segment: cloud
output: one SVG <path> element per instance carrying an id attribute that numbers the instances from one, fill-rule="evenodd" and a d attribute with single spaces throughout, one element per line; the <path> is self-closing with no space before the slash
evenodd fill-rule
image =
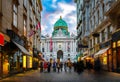
<path id="1" fill-rule="evenodd" d="M 66 21 L 68 25 L 68 29 L 70 33 L 75 33 L 76 35 L 76 6 L 74 2 L 72 1 L 74 0 L 42 0 L 43 2 L 42 1 L 43 6 L 42 17 L 42 27 L 41 25 L 42 29 L 43 27 L 42 34 L 45 35 L 47 34 L 52 35 L 52 30 L 53 32 L 55 22 L 60 18 L 61 15 L 63 19 L 64 20 Z"/>

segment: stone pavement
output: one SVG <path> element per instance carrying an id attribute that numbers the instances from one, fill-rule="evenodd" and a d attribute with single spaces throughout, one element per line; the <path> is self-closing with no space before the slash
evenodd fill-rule
<path id="1" fill-rule="evenodd" d="M 21 73 L 7 78 L 0 80 L 0 82 L 120 82 L 120 74 L 116 73 L 108 72 L 101 72 L 97 73 L 93 71 L 90 71 L 86 70 L 83 72 L 79 74 L 76 73 L 72 71 L 73 72 L 64 72 L 64 71 L 59 73 L 55 72 L 46 73 L 48 72 L 46 72 L 40 73 L 39 70 L 35 70 L 37 71 L 32 71 L 24 73 Z"/>

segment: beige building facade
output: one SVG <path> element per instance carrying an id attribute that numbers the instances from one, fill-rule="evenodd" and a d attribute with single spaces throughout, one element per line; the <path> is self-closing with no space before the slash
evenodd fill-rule
<path id="1" fill-rule="evenodd" d="M 99 58 L 101 62 L 102 66 L 102 69 L 105 70 L 109 71 L 113 71 L 117 72 L 119 67 L 119 59 L 118 53 L 120 51 L 115 51 L 118 50 L 119 38 L 116 39 L 115 36 L 117 36 L 113 33 L 117 32 L 120 33 L 117 31 L 119 27 L 118 28 L 119 24 L 118 22 L 119 16 L 119 5 L 118 7 L 119 1 L 117 0 L 76 0 L 77 6 L 77 14 L 78 18 L 77 21 L 78 26 L 77 27 L 78 35 L 77 39 L 78 41 L 78 45 L 84 45 L 82 46 L 78 46 L 79 51 L 77 51 L 83 53 L 82 60 L 85 60 L 85 62 L 90 61 L 94 66 L 94 61 Z M 113 45 L 117 46 L 114 49 L 113 47 L 112 49 Z M 84 46 L 86 46 L 87 45 L 86 49 Z M 117 25 L 117 29 L 116 27 Z"/>
<path id="2" fill-rule="evenodd" d="M 34 56 L 34 49 L 36 49 L 38 54 L 40 42 L 40 37 L 41 31 L 40 27 L 41 19 L 41 15 L 42 7 L 41 0 L 0 0 L 0 32 L 4 37 L 4 45 L 2 46 L 0 46 L 0 54 L 1 52 L 0 61 L 0 76 L 3 77 L 10 74 L 23 71 L 29 69 L 35 68 L 33 61 L 36 62 L 37 62 L 37 57 Z M 31 32 L 35 32 L 34 33 L 30 35 Z"/>

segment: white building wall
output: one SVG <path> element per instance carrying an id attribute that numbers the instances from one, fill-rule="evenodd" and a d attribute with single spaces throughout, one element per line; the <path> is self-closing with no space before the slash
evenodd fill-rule
<path id="1" fill-rule="evenodd" d="M 45 52 L 42 53 L 46 56 L 44 57 L 47 61 L 48 58 L 48 62 L 50 58 L 55 59 L 53 58 L 57 59 L 57 54 L 58 50 L 62 50 L 63 52 L 63 59 L 64 61 L 68 59 L 69 58 L 70 58 L 72 62 L 75 60 L 73 60 L 76 55 L 76 41 L 74 41 L 74 38 L 70 38 L 72 39 L 68 41 L 70 41 L 70 52 L 67 51 L 68 42 L 67 44 L 68 40 L 67 38 L 63 39 L 59 38 L 60 39 L 53 39 L 53 52 L 50 52 L 49 47 L 49 41 L 51 40 L 47 39 L 46 40 L 45 44 L 44 42 L 45 48 L 44 46 L 45 50 L 44 48 Z M 41 39 L 41 47 L 42 47 L 43 39 Z M 60 44 L 62 45 L 60 49 L 58 44 Z M 52 57 L 50 57 L 50 54 L 52 54 Z M 68 54 L 70 54 L 70 55 L 68 58 Z M 42 52 L 42 48 L 41 49 Z M 59 42 L 60 42 L 61 43 L 59 43 Z"/>

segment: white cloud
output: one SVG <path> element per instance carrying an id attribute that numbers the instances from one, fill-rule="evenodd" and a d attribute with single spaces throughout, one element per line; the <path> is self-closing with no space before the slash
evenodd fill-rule
<path id="1" fill-rule="evenodd" d="M 49 13 L 49 17 L 48 15 L 47 19 L 44 19 L 44 26 L 43 24 L 44 29 L 41 31 L 43 31 L 42 34 L 44 34 L 44 35 L 48 33 L 50 35 L 51 35 L 54 27 L 55 22 L 60 18 L 61 15 L 64 21 L 65 20 L 66 21 L 68 25 L 68 29 L 70 33 L 71 35 L 71 33 L 75 33 L 76 35 L 76 12 L 75 14 L 76 10 L 76 6 L 74 5 L 67 4 L 65 3 L 59 2 L 57 6 L 56 4 L 55 6 L 56 0 L 53 0 L 53 1 L 52 7 L 56 8 L 55 7 L 59 9 L 55 11 L 57 12 L 51 13 Z"/>
<path id="2" fill-rule="evenodd" d="M 54 8 L 57 8 L 56 3 L 57 0 L 52 0 L 52 4 L 50 5 Z"/>
<path id="3" fill-rule="evenodd" d="M 52 0 L 53 3 L 56 3 L 57 0 Z"/>

